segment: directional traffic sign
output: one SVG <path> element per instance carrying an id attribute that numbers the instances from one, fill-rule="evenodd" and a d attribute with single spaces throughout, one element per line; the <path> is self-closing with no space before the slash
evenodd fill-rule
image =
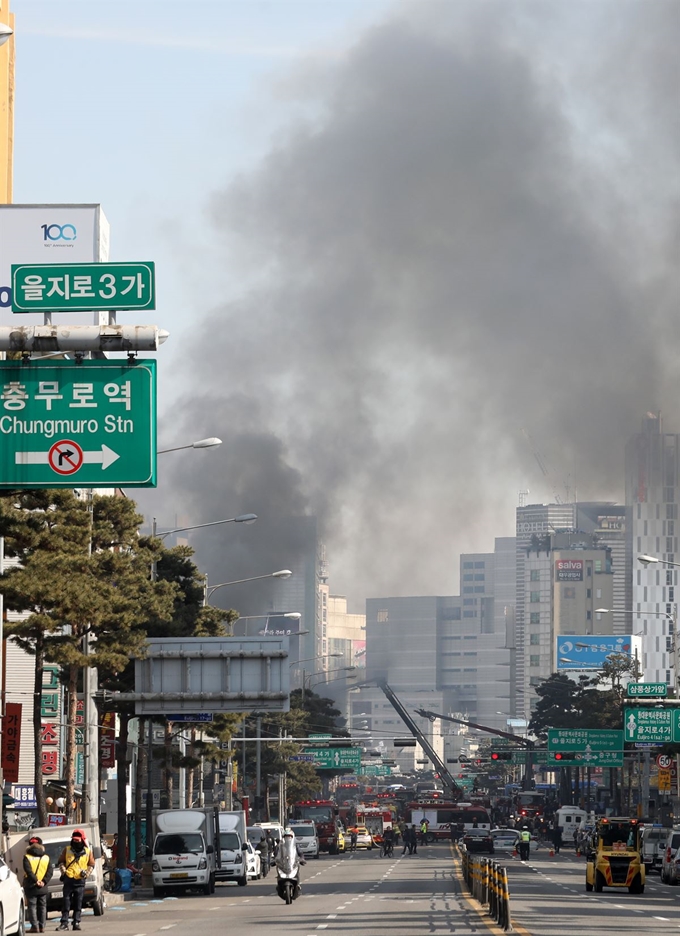
<path id="1" fill-rule="evenodd" d="M 0 489 L 76 487 L 152 487 L 156 485 L 156 360 L 133 359 L 125 362 L 110 360 L 0 362 Z"/>
<path id="2" fill-rule="evenodd" d="M 594 729 L 549 729 L 548 734 L 548 749 L 563 751 L 585 751 L 588 746 L 593 750 L 604 751 L 608 750 L 619 751 L 623 750 L 623 732 L 616 730 Z"/>
<path id="3" fill-rule="evenodd" d="M 623 731 L 596 729 L 549 729 L 548 734 L 548 752 L 547 765 L 552 766 L 623 766 Z"/>
<path id="4" fill-rule="evenodd" d="M 97 310 L 155 310 L 155 266 L 153 262 L 137 263 L 36 264 L 15 264 L 11 265 L 12 283 L 12 309 L 14 313 L 71 312 Z"/>
<path id="5" fill-rule="evenodd" d="M 361 747 L 328 748 L 307 748 L 304 753 L 305 757 L 312 756 L 315 766 L 320 769 L 347 769 L 358 774 L 361 763 Z"/>
<path id="6" fill-rule="evenodd" d="M 359 773 L 365 776 L 391 776 L 392 768 L 388 766 L 380 765 L 361 765 Z"/>
<path id="7" fill-rule="evenodd" d="M 624 722 L 625 740 L 633 742 L 653 742 L 661 744 L 673 742 L 680 738 L 680 712 L 670 708 L 654 707 L 644 708 L 625 708 L 624 713 Z"/>

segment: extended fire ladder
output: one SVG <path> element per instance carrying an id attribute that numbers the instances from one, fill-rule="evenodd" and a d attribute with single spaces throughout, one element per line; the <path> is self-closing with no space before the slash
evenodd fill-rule
<path id="1" fill-rule="evenodd" d="M 464 791 L 455 781 L 452 775 L 444 763 L 434 750 L 430 743 L 408 711 L 391 688 L 386 682 L 378 681 L 377 684 L 418 743 L 435 767 L 444 785 L 449 788 L 452 799 L 457 800 L 461 799 Z"/>

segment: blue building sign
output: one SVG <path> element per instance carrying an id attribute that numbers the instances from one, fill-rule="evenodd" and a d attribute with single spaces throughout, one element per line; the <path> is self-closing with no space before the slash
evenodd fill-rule
<path id="1" fill-rule="evenodd" d="M 577 670 L 595 670 L 601 668 L 609 656 L 613 654 L 621 654 L 632 655 L 633 641 L 632 636 L 610 635 L 559 635 L 556 640 L 556 665 L 557 671 Z"/>
<path id="2" fill-rule="evenodd" d="M 32 810 L 37 809 L 37 803 L 35 795 L 35 789 L 33 785 L 18 785 L 14 784 L 12 788 L 12 795 L 15 800 L 14 806 L 15 810 Z"/>

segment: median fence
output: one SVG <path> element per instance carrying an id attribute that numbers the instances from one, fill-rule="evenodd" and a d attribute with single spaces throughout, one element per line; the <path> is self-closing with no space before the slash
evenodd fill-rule
<path id="1" fill-rule="evenodd" d="M 510 901 L 507 872 L 505 868 L 496 861 L 476 855 L 470 854 L 464 847 L 460 849 L 462 863 L 462 872 L 468 888 L 473 897 L 479 901 L 483 906 L 487 906 L 489 915 L 506 931 L 512 931 L 510 908 Z"/>

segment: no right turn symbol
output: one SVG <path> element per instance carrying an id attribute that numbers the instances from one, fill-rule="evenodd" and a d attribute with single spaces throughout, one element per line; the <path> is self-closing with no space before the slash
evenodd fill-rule
<path id="1" fill-rule="evenodd" d="M 70 475 L 75 473 L 82 466 L 84 457 L 82 448 L 76 443 L 71 440 L 60 440 L 51 447 L 48 454 L 48 462 L 51 468 L 57 473 L 61 475 Z"/>

